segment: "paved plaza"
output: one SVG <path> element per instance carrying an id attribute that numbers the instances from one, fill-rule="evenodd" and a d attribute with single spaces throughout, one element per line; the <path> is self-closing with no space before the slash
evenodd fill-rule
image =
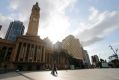
<path id="1" fill-rule="evenodd" d="M 19 73 L 13 72 L 2 74 L 0 74 L 0 80 L 119 80 L 119 69 L 83 69 L 81 70 L 62 70 L 58 71 L 58 76 L 53 76 L 51 73 L 51 71 L 42 71 L 26 72 L 17 72 Z"/>

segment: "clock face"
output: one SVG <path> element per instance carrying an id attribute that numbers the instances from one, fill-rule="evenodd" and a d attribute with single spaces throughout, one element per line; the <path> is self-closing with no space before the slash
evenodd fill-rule
<path id="1" fill-rule="evenodd" d="M 33 21 L 37 21 L 37 19 L 35 18 L 33 18 Z"/>

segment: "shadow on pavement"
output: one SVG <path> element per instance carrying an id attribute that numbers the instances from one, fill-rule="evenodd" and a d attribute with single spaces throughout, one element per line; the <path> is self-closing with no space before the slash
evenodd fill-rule
<path id="1" fill-rule="evenodd" d="M 19 76 L 21 75 L 14 73 L 16 72 L 10 72 L 12 73 L 8 73 L 0 74 L 0 80 L 2 79 L 9 78 Z"/>
<path id="2" fill-rule="evenodd" d="M 55 77 L 58 77 L 58 74 L 53 74 L 51 71 L 51 75 Z"/>
<path id="3" fill-rule="evenodd" d="M 30 80 L 35 80 L 25 75 L 20 72 L 9 72 L 11 73 L 7 72 L 9 73 L 0 74 L 0 80 L 2 79 L 9 78 L 13 77 L 22 76 Z M 29 72 L 23 72 L 26 73 L 31 73 Z"/>
<path id="4" fill-rule="evenodd" d="M 23 74 L 19 72 L 15 72 L 18 74 L 30 80 L 36 80 L 32 78 Z"/>

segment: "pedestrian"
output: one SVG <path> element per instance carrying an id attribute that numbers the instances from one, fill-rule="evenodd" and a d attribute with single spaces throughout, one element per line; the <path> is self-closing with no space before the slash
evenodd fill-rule
<path id="1" fill-rule="evenodd" d="M 57 73 L 57 69 L 56 65 L 53 65 L 52 71 L 51 74 L 55 75 L 59 74 Z"/>

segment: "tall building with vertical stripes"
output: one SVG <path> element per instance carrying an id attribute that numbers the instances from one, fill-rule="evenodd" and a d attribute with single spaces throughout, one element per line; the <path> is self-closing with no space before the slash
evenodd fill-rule
<path id="1" fill-rule="evenodd" d="M 63 48 L 67 50 L 69 54 L 73 56 L 74 58 L 83 60 L 83 53 L 81 47 L 82 47 L 79 41 L 80 40 L 76 38 L 72 35 L 70 35 L 66 37 L 62 42 Z"/>
<path id="2" fill-rule="evenodd" d="M 23 22 L 19 21 L 15 21 L 11 22 L 7 31 L 5 38 L 7 40 L 15 41 L 17 37 L 21 36 L 22 35 L 23 35 L 25 27 L 24 28 Z"/>

